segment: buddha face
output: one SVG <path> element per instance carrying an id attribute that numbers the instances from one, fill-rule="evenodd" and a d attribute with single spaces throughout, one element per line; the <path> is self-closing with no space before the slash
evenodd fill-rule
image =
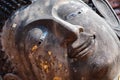
<path id="1" fill-rule="evenodd" d="M 111 5 L 118 16 L 120 19 L 120 0 L 108 0 Z"/>
<path id="2" fill-rule="evenodd" d="M 4 32 L 2 36 L 3 40 L 3 45 L 6 52 L 10 57 L 17 70 L 19 75 L 21 79 L 26 80 L 103 80 L 101 79 L 107 80 L 114 79 L 118 72 L 118 67 L 119 65 L 116 60 L 118 60 L 119 55 L 118 48 L 118 41 L 119 41 L 115 33 L 114 32 L 104 19 L 102 18 L 89 8 L 84 2 L 81 1 L 61 0 L 56 1 L 54 0 L 47 1 L 49 0 L 42 1 L 44 0 L 38 0 L 22 11 L 20 11 L 16 12 L 15 16 L 12 17 L 12 23 L 9 19 L 4 28 Z"/>
<path id="3" fill-rule="evenodd" d="M 72 66 L 71 70 L 73 74 L 73 76 L 77 78 L 78 80 L 82 78 L 82 77 L 87 80 L 93 80 L 93 79 L 97 80 L 101 79 L 100 80 L 104 79 L 107 80 L 110 78 L 112 79 L 113 76 L 109 77 L 104 75 L 109 74 L 110 76 L 110 73 L 108 73 L 109 69 L 108 65 L 110 65 L 112 61 L 115 58 L 111 57 L 110 59 L 110 55 L 112 54 L 110 50 L 110 53 L 108 49 L 112 49 L 113 45 L 115 48 L 115 45 L 118 46 L 117 45 L 114 39 L 115 39 L 115 35 L 110 28 L 110 26 L 108 26 L 104 20 L 99 18 L 94 12 L 90 10 L 85 6 L 82 4 L 76 4 L 72 3 L 70 4 L 66 4 L 59 7 L 58 12 L 59 17 L 67 22 L 68 22 L 75 25 L 79 25 L 83 27 L 83 32 L 80 32 L 79 35 L 75 35 L 77 36 L 77 40 L 72 43 L 71 46 L 71 47 L 68 53 L 70 58 L 76 58 L 79 60 L 71 62 L 73 61 L 70 61 L 70 62 Z M 118 50 L 114 49 L 116 50 L 112 50 L 113 53 L 118 53 Z M 112 43 L 112 46 L 108 45 L 111 43 Z M 110 54 L 108 57 L 107 54 Z M 109 42 L 107 41 L 112 40 Z M 115 44 L 114 43 L 111 42 L 115 42 Z M 62 16 L 65 15 L 67 16 Z M 90 40 L 90 45 L 89 43 Z M 103 62 L 105 61 L 106 63 Z M 99 75 L 96 74 L 98 73 Z M 109 35 L 109 39 L 108 37 Z M 110 64 L 109 63 L 110 60 Z M 95 67 L 94 65 L 95 63 Z M 91 75 L 90 73 L 91 71 Z M 92 16 L 93 15 L 95 16 Z M 116 48 L 118 49 L 117 47 Z"/>

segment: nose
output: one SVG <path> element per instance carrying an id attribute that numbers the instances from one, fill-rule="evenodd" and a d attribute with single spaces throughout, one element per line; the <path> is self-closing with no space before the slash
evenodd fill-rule
<path id="1" fill-rule="evenodd" d="M 74 25 L 67 22 L 63 20 L 59 20 L 59 23 L 65 27 L 63 28 L 65 28 L 72 32 L 77 36 L 82 32 L 84 32 L 84 28 L 82 26 L 78 25 Z"/>
<path id="2" fill-rule="evenodd" d="M 77 36 L 79 35 L 79 33 L 84 31 L 84 28 L 83 27 L 79 25 L 75 25 L 68 22 L 59 17 L 58 13 L 57 15 L 57 10 L 54 8 L 53 7 L 52 13 L 53 17 L 54 17 L 56 22 L 57 22 L 63 26 L 65 26 L 63 27 L 72 32 Z"/>

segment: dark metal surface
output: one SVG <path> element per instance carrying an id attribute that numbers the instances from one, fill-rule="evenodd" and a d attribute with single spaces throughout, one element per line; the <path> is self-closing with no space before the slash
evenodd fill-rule
<path id="1" fill-rule="evenodd" d="M 8 56 L 13 65 L 16 72 L 15 73 L 9 72 L 3 76 L 4 80 L 8 80 L 13 78 L 15 80 L 117 80 L 119 75 L 120 69 L 119 71 L 120 63 L 120 43 L 115 31 L 113 24 L 118 27 L 119 25 L 119 21 L 109 5 L 105 1 L 99 0 L 101 1 L 93 0 L 92 3 L 97 11 L 92 10 L 90 7 L 81 0 L 37 0 L 33 2 L 33 3 L 26 7 L 18 10 L 7 20 L 3 28 L 2 35 L 2 45 L 3 49 Z"/>

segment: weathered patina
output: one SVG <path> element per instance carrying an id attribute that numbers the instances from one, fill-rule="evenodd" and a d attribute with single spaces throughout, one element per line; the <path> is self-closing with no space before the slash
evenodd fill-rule
<path id="1" fill-rule="evenodd" d="M 10 72 L 6 73 L 3 77 L 3 80 L 8 80 L 12 79 L 17 80 L 117 80 L 119 75 L 120 69 L 120 43 L 118 38 L 119 34 L 119 28 L 120 24 L 118 19 L 109 5 L 107 1 L 101 0 L 92 0 L 92 4 L 96 8 L 96 12 L 89 7 L 84 1 L 80 0 L 37 0 L 32 2 L 29 6 L 21 8 L 14 13 L 6 22 L 3 28 L 2 33 L 2 39 L 1 37 L 3 51 L 7 54 L 11 62 L 14 67 L 14 73 Z"/>

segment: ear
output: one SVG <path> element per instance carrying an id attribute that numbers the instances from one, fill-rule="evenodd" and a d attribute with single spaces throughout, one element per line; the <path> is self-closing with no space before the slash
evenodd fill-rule
<path id="1" fill-rule="evenodd" d="M 92 1 L 94 5 L 97 9 L 102 15 L 103 17 L 106 21 L 111 27 L 113 30 L 114 28 L 114 30 L 119 37 L 120 37 L 120 22 L 116 14 L 110 5 L 107 0 L 92 0 Z"/>

